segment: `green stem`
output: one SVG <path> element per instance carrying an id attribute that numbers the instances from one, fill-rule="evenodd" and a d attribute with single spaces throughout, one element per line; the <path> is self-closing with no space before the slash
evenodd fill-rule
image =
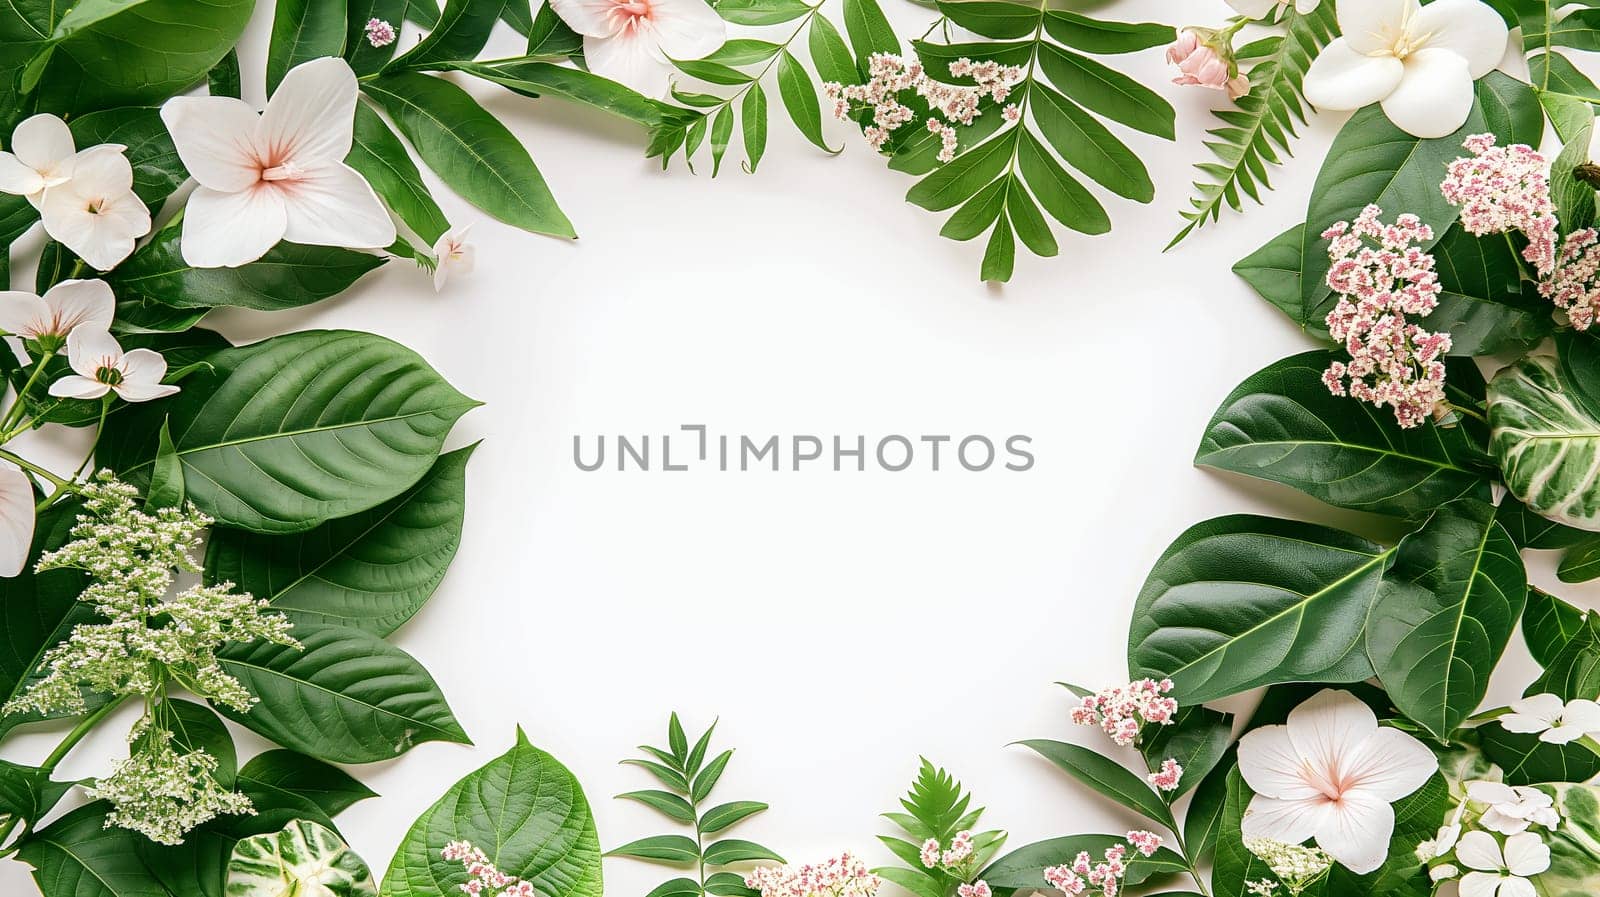
<path id="1" fill-rule="evenodd" d="M 26 409 L 26 399 L 42 375 L 47 364 L 54 356 L 55 352 L 53 350 L 43 352 L 32 373 L 18 394 L 14 404 L 0 421 L 0 430 L 9 433 L 23 417 Z"/>
<path id="2" fill-rule="evenodd" d="M 94 457 L 102 434 L 109 409 L 113 400 L 111 392 L 102 399 L 102 405 L 94 439 L 86 456 L 73 475 L 75 480 L 81 476 Z"/>
<path id="3" fill-rule="evenodd" d="M 809 8 L 809 12 L 802 18 L 799 25 L 789 37 L 779 45 L 779 50 L 774 53 L 762 70 L 736 92 L 722 101 L 712 112 L 706 112 L 705 116 L 709 116 L 731 105 L 742 97 L 754 86 L 760 83 L 787 51 L 789 47 L 809 25 L 812 18 L 816 16 L 822 6 L 821 2 Z"/>
<path id="4" fill-rule="evenodd" d="M 82 718 L 43 762 L 40 767 L 47 775 L 53 772 L 65 758 L 94 727 L 122 705 L 127 698 L 119 698 L 108 702 Z M 13 816 L 0 826 L 0 844 L 4 844 L 21 821 L 20 817 Z M 0 859 L 13 854 L 17 849 L 13 847 L 0 852 Z"/>
<path id="5" fill-rule="evenodd" d="M 8 450 L 0 448 L 0 458 L 10 462 L 48 481 L 58 489 L 76 492 L 77 488 L 71 481 L 64 479 Z"/>

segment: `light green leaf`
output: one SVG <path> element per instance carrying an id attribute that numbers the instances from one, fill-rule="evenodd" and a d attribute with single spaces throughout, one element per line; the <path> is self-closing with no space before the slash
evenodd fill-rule
<path id="1" fill-rule="evenodd" d="M 824 17 L 819 15 L 812 18 L 808 35 L 808 47 L 810 55 L 821 81 L 844 84 L 855 83 L 860 76 L 854 56 L 835 27 Z"/>
<path id="2" fill-rule="evenodd" d="M 846 32 L 857 57 L 863 61 L 875 53 L 899 53 L 901 48 L 895 31 L 876 0 L 843 0 L 842 11 Z"/>
<path id="3" fill-rule="evenodd" d="M 685 866 L 695 863 L 701 858 L 700 850 L 693 839 L 680 835 L 661 835 L 640 839 L 623 845 L 606 852 L 605 856 L 619 856 Z"/>
<path id="4" fill-rule="evenodd" d="M 754 173 L 765 151 L 768 133 L 768 110 L 766 94 L 758 82 L 748 90 L 741 104 L 740 115 L 744 148 L 746 155 L 744 170 L 748 173 Z M 825 21 L 819 18 L 814 21 Z"/>
<path id="5" fill-rule="evenodd" d="M 695 819 L 695 810 L 687 801 L 675 794 L 658 790 L 647 790 L 624 793 L 616 796 L 620 799 L 627 799 L 642 803 L 655 809 L 672 819 L 684 823 L 693 823 Z"/>
<path id="6" fill-rule="evenodd" d="M 791 119 L 806 138 L 820 149 L 831 154 L 840 151 L 828 146 L 822 133 L 821 111 L 816 89 L 810 76 L 799 62 L 787 49 L 781 53 L 777 67 L 777 74 L 780 96 Z"/>
<path id="7" fill-rule="evenodd" d="M 1049 740 L 1024 740 L 1021 744 L 1035 751 L 1085 785 L 1122 806 L 1170 830 L 1176 831 L 1176 823 L 1168 806 L 1143 778 L 1114 761 L 1088 748 L 1069 743 Z"/>
<path id="8" fill-rule="evenodd" d="M 184 488 L 182 466 L 178 458 L 169 432 L 169 422 L 164 420 L 159 434 L 157 455 L 153 466 L 150 484 L 146 491 L 146 506 L 153 509 L 181 507 L 184 503 Z"/>

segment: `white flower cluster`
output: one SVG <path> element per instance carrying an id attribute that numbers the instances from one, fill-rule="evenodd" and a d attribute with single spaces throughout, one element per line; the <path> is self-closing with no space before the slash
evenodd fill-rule
<path id="1" fill-rule="evenodd" d="M 1560 829 L 1563 819 L 1551 795 L 1536 787 L 1512 786 L 1492 781 L 1473 781 L 1464 783 L 1466 793 L 1448 822 L 1440 828 L 1435 838 L 1418 845 L 1417 856 L 1428 868 L 1429 878 L 1436 883 L 1460 879 L 1460 892 L 1471 897 L 1478 895 L 1534 893 L 1532 879 L 1551 868 L 1551 852 L 1543 837 Z"/>
<path id="2" fill-rule="evenodd" d="M 86 708 L 82 688 L 113 696 L 148 695 L 174 680 L 201 697 L 247 712 L 255 699 L 241 683 L 222 668 L 214 653 L 226 643 L 260 639 L 284 645 L 299 646 L 289 634 L 291 622 L 251 595 L 233 592 L 231 583 L 191 587 L 168 597 L 177 570 L 198 571 L 189 553 L 211 520 L 192 507 L 146 511 L 137 506 L 137 490 L 102 471 L 82 488 L 83 509 L 72 532 L 73 541 L 39 559 L 38 570 L 79 569 L 88 572 L 91 581 L 78 599 L 93 606 L 106 621 L 79 624 L 65 641 L 48 651 L 40 664 L 45 675 L 20 696 L 5 705 L 4 712 L 81 712 Z"/>
<path id="3" fill-rule="evenodd" d="M 1320 848 L 1310 847 L 1262 838 L 1246 838 L 1243 843 L 1248 852 L 1264 862 L 1291 895 L 1298 895 L 1321 879 L 1333 866 L 1333 857 Z M 1270 882 L 1268 888 L 1254 892 L 1261 894 L 1271 893 Z"/>
<path id="4" fill-rule="evenodd" d="M 116 763 L 110 776 L 99 779 L 88 791 L 90 798 L 108 800 L 114 807 L 106 816 L 106 826 L 133 829 L 160 844 L 179 845 L 190 830 L 220 815 L 254 815 L 254 807 L 247 795 L 226 789 L 213 777 L 218 765 L 217 759 L 204 750 L 181 752 L 173 745 L 171 733 L 150 723 L 148 716 L 132 733 L 133 748 L 128 759 Z"/>

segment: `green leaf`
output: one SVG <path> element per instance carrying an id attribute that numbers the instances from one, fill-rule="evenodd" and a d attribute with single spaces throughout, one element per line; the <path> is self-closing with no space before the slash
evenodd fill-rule
<path id="1" fill-rule="evenodd" d="M 1451 355 L 1477 356 L 1525 350 L 1539 343 L 1555 329 L 1550 304 L 1531 289 L 1525 291 L 1517 254 L 1507 239 L 1477 239 L 1454 223 L 1433 248 L 1442 289 L 1437 306 L 1427 319 L 1427 328 L 1448 332 L 1452 339 Z"/>
<path id="2" fill-rule="evenodd" d="M 381 104 L 421 157 L 442 180 L 469 202 L 500 220 L 532 232 L 564 237 L 576 237 L 570 222 L 557 205 L 537 167 L 520 141 L 462 89 L 440 78 L 414 73 L 395 73 L 364 84 L 366 92 Z"/>
<path id="3" fill-rule="evenodd" d="M 1320 378 L 1338 353 L 1315 350 L 1275 362 L 1247 379 L 1225 399 L 1210 422 L 1196 455 L 1195 463 L 1288 485 L 1333 506 L 1409 518 L 1424 514 L 1443 503 L 1469 493 L 1488 497 L 1487 459 L 1467 426 L 1446 428 L 1430 424 L 1409 430 L 1400 428 L 1388 411 L 1331 394 Z"/>
<path id="4" fill-rule="evenodd" d="M 713 165 L 713 178 L 718 174 L 722 159 L 726 152 L 732 136 L 734 115 L 732 106 L 724 106 L 714 118 L 711 128 L 711 145 Z"/>
<path id="5" fill-rule="evenodd" d="M 159 434 L 157 455 L 152 470 L 151 481 L 146 491 L 146 506 L 153 509 L 182 507 L 184 501 L 184 487 L 182 467 L 171 439 L 168 422 L 164 420 Z"/>
<path id="6" fill-rule="evenodd" d="M 1013 175 L 1006 178 L 1005 205 L 1008 216 L 1016 234 L 1033 254 L 1043 257 L 1052 257 L 1058 254 L 1059 247 L 1045 219 L 1019 179 Z"/>
<path id="7" fill-rule="evenodd" d="M 34 878 L 43 897 L 180 897 L 161 883 L 142 859 L 136 847 L 142 837 L 122 828 L 105 828 L 105 818 L 109 805 L 96 802 L 78 808 L 20 842 L 16 858 L 33 868 Z"/>
<path id="8" fill-rule="evenodd" d="M 684 877 L 678 877 L 663 883 L 650 891 L 645 897 L 698 897 L 702 892 L 700 884 L 695 880 Z"/>
<path id="9" fill-rule="evenodd" d="M 1125 75 L 1084 56 L 1044 43 L 1039 50 L 1038 61 L 1045 75 L 1060 92 L 1088 109 L 1140 131 L 1170 140 L 1175 137 L 1175 111 L 1171 105 L 1154 92 Z"/>
<path id="10" fill-rule="evenodd" d="M 361 174 L 389 207 L 418 237 L 431 246 L 449 229 L 449 223 L 423 180 L 419 170 L 399 139 L 377 113 L 364 104 L 358 104 L 354 121 L 354 141 L 345 162 Z"/>
<path id="11" fill-rule="evenodd" d="M 451 64 L 448 68 L 493 82 L 525 95 L 554 96 L 591 107 L 652 128 L 680 124 L 689 120 L 693 113 L 642 95 L 619 84 L 584 71 L 539 60 L 510 60 L 490 64 L 474 63 Z"/>
<path id="12" fill-rule="evenodd" d="M 658 790 L 645 790 L 619 794 L 616 798 L 633 800 L 642 803 L 655 809 L 678 822 L 691 823 L 695 821 L 695 810 L 687 801 L 675 794 Z"/>
<path id="13" fill-rule="evenodd" d="M 893 27 L 875 0 L 843 0 L 842 15 L 851 46 L 859 59 L 865 60 L 875 53 L 899 53 L 901 48 Z"/>
<path id="14" fill-rule="evenodd" d="M 179 395 L 113 418 L 101 447 L 105 463 L 139 482 L 147 478 L 157 428 L 168 415 L 189 499 L 220 524 L 266 533 L 300 532 L 379 505 L 405 491 L 429 471 L 454 420 L 476 404 L 452 388 L 415 353 L 379 336 L 348 331 L 305 331 L 211 354 L 212 373 L 199 373 L 185 380 Z"/>
<path id="15" fill-rule="evenodd" d="M 254 836 L 241 840 L 234 846 L 228 864 L 226 893 L 232 897 L 257 897 L 261 895 L 313 893 L 330 897 L 355 897 L 359 895 L 376 895 L 377 891 L 367 864 L 335 833 L 314 822 L 297 820 L 279 832 Z"/>
<path id="16" fill-rule="evenodd" d="M 743 877 L 736 873 L 726 872 L 716 872 L 706 878 L 706 884 L 705 891 L 715 897 L 759 897 L 759 892 L 744 885 Z"/>
<path id="17" fill-rule="evenodd" d="M 1042 207 L 1063 225 L 1086 234 L 1108 233 L 1112 225 L 1103 207 L 1095 197 L 1065 170 L 1031 132 L 1024 130 L 1020 136 L 1017 151 L 1017 163 L 1022 176 Z"/>
<path id="18" fill-rule="evenodd" d="M 1133 675 L 1174 679 L 1176 698 L 1183 704 L 1202 703 L 1269 684 L 1294 681 L 1359 682 L 1374 674 L 1362 645 L 1363 625 L 1393 551 L 1339 530 L 1292 521 L 1237 514 L 1202 522 L 1182 534 L 1156 563 L 1137 600 L 1129 637 L 1129 664 Z"/>
<path id="19" fill-rule="evenodd" d="M 1114 761 L 1088 748 L 1069 743 L 1047 740 L 1027 740 L 1020 743 L 1035 751 L 1088 787 L 1124 807 L 1171 830 L 1176 830 L 1176 823 L 1168 806 L 1143 778 Z"/>
<path id="20" fill-rule="evenodd" d="M 1012 39 L 1032 35 L 1040 26 L 1041 17 L 1039 8 L 1007 0 L 947 0 L 938 4 L 939 11 L 958 25 L 985 37 L 1000 39 Z"/>
<path id="21" fill-rule="evenodd" d="M 776 24 L 791 21 L 809 12 L 811 7 L 800 0 L 724 0 L 716 6 L 716 11 L 727 21 L 735 24 L 753 26 Z"/>
<path id="22" fill-rule="evenodd" d="M 723 752 L 714 758 L 694 777 L 690 791 L 692 800 L 697 803 L 708 797 L 723 773 L 734 752 L 730 749 Z"/>
<path id="23" fill-rule="evenodd" d="M 910 189 L 905 197 L 908 201 L 931 211 L 940 211 L 955 207 L 977 194 L 979 190 L 993 182 L 1006 168 L 1012 156 L 1018 133 L 1017 129 L 1011 129 L 960 155 L 954 160 L 926 176 Z"/>
<path id="24" fill-rule="evenodd" d="M 1543 667 L 1551 666 L 1570 642 L 1585 630 L 1586 612 L 1536 587 L 1530 587 L 1527 602 L 1523 611 L 1522 624 L 1524 638 L 1535 660 Z"/>
<path id="25" fill-rule="evenodd" d="M 741 85 L 754 80 L 754 75 L 743 72 L 724 64 L 697 60 L 680 60 L 673 62 L 677 68 L 695 78 L 714 84 L 723 85 Z"/>
<path id="26" fill-rule="evenodd" d="M 358 76 L 374 74 L 383 68 L 398 50 L 398 40 L 382 47 L 374 47 L 366 37 L 366 23 L 374 18 L 391 24 L 398 31 L 407 11 L 407 0 L 346 0 L 348 8 L 346 19 L 346 33 L 344 41 L 344 55 Z"/>
<path id="27" fill-rule="evenodd" d="M 239 770 L 238 777 L 241 790 L 258 793 L 267 792 L 289 795 L 309 802 L 331 818 L 360 801 L 376 797 L 376 793 L 340 769 L 311 757 L 287 749 L 276 749 L 257 754 Z"/>
<path id="28" fill-rule="evenodd" d="M 1230 746 L 1223 758 L 1196 786 L 1183 820 L 1183 835 L 1190 859 L 1197 863 L 1203 862 L 1214 854 L 1224 814 L 1229 777 L 1237 765 L 1236 746 Z"/>
<path id="29" fill-rule="evenodd" d="M 1153 773 L 1159 770 L 1168 758 L 1177 760 L 1183 771 L 1178 790 L 1172 792 L 1169 799 L 1174 800 L 1199 784 L 1226 756 L 1232 740 L 1233 715 L 1201 706 L 1184 706 L 1168 725 L 1156 727 L 1153 733 L 1140 744 L 1140 751 L 1149 770 Z"/>
<path id="30" fill-rule="evenodd" d="M 788 50 L 784 50 L 778 59 L 777 74 L 780 97 L 791 119 L 806 138 L 820 149 L 832 154 L 839 151 L 828 146 L 822 133 L 821 112 L 816 89 L 810 76 L 799 62 Z"/>
<path id="31" fill-rule="evenodd" d="M 18 819 L 30 824 L 35 823 L 52 810 L 73 788 L 73 783 L 52 781 L 48 771 L 41 768 L 21 765 L 0 759 L 0 818 Z"/>
<path id="32" fill-rule="evenodd" d="M 1534 512 L 1557 523 L 1588 531 L 1600 530 L 1600 491 L 1595 485 L 1600 472 L 1600 403 L 1593 397 L 1600 386 L 1600 351 L 1591 337 L 1578 335 L 1558 339 L 1559 359 L 1544 355 L 1530 356 L 1496 374 L 1488 387 L 1488 417 L 1491 429 L 1490 449 L 1501 469 L 1507 489 Z"/>
<path id="33" fill-rule="evenodd" d="M 768 848 L 750 841 L 735 839 L 723 839 L 708 845 L 703 852 L 706 864 L 717 866 L 740 862 L 768 860 L 780 863 L 785 862 L 783 857 Z"/>
<path id="34" fill-rule="evenodd" d="M 1600 693 L 1600 621 L 1585 617 L 1577 634 L 1568 640 L 1540 677 L 1526 689 L 1525 695 L 1554 694 L 1566 701 L 1589 698 Z"/>
<path id="35" fill-rule="evenodd" d="M 458 782 L 412 826 L 383 879 L 382 897 L 437 897 L 458 892 L 458 886 L 468 880 L 463 865 L 442 860 L 440 852 L 450 841 L 467 840 L 484 851 L 501 872 L 529 881 L 539 893 L 556 897 L 600 897 L 602 877 L 599 842 L 589 805 L 576 778 L 554 758 L 530 744 L 519 729 L 516 744 L 509 752 Z"/>
<path id="36" fill-rule="evenodd" d="M 35 525 L 33 545 L 23 571 L 14 577 L 0 579 L 0 627 L 6 634 L 0 641 L 0 706 L 23 694 L 40 677 L 39 665 L 47 651 L 68 637 L 75 626 L 98 619 L 90 606 L 76 600 L 89 581 L 82 571 L 61 569 L 38 573 L 32 572 L 42 552 L 62 547 L 69 539 L 79 507 L 75 500 L 61 502 L 40 513 Z M 0 716 L 0 737 L 18 725 L 41 718 L 34 713 Z M 91 709 L 104 701 L 99 699 L 91 701 Z"/>
<path id="37" fill-rule="evenodd" d="M 209 95 L 231 97 L 237 99 L 242 98 L 242 84 L 238 58 L 236 50 L 230 50 L 207 74 L 206 78 Z"/>
<path id="38" fill-rule="evenodd" d="M 1170 44 L 1177 38 L 1176 30 L 1171 26 L 1152 23 L 1126 23 L 1099 20 L 1065 10 L 1049 9 L 1045 15 L 1044 25 L 1051 38 L 1073 48 L 1098 55 L 1126 53 Z"/>
<path id="39" fill-rule="evenodd" d="M 974 876 L 989 883 L 992 888 L 1042 890 L 1048 887 L 1043 876 L 1044 870 L 1059 865 L 1071 865 L 1078 853 L 1086 851 L 1097 858 L 1114 845 L 1126 845 L 1126 837 L 1119 835 L 1086 834 L 1051 839 L 1026 845 L 1010 852 L 996 860 Z M 1181 858 L 1170 850 L 1161 847 L 1150 859 L 1132 854 L 1127 860 L 1127 868 L 1123 883 L 1126 887 L 1136 887 L 1154 875 L 1183 869 Z"/>
<path id="40" fill-rule="evenodd" d="M 1232 270 L 1243 279 L 1263 298 L 1286 314 L 1305 331 L 1320 338 L 1328 338 L 1328 333 L 1324 320 L 1312 317 L 1306 312 L 1301 291 L 1301 255 L 1305 224 L 1300 224 L 1293 227 L 1273 239 L 1250 255 L 1235 264 Z"/>
<path id="41" fill-rule="evenodd" d="M 1563 582 L 1572 583 L 1587 582 L 1600 576 L 1600 536 L 1573 547 L 1564 553 L 1557 571 L 1558 578 Z"/>
<path id="42" fill-rule="evenodd" d="M 1068 164 L 1114 193 L 1139 202 L 1149 202 L 1154 197 L 1154 187 L 1143 164 L 1131 150 L 1095 119 L 1065 97 L 1044 85 L 1035 85 L 1030 91 L 1030 109 L 1040 131 Z"/>
<path id="43" fill-rule="evenodd" d="M 1503 771 L 1505 784 L 1514 785 L 1533 785 L 1557 782 L 1586 782 L 1600 774 L 1600 756 L 1582 741 L 1561 745 L 1542 742 L 1536 734 L 1511 733 L 1495 722 L 1478 729 L 1480 746 L 1487 757 Z"/>
<path id="44" fill-rule="evenodd" d="M 740 66 L 763 62 L 774 56 L 782 49 L 781 45 L 769 41 L 750 38 L 735 38 L 727 41 L 718 49 L 701 58 L 697 61 L 717 63 L 726 66 Z"/>
<path id="45" fill-rule="evenodd" d="M 674 865 L 691 865 L 701 858 L 700 850 L 693 839 L 682 835 L 659 835 L 636 840 L 606 852 L 605 856 L 620 856 L 659 862 Z"/>
<path id="46" fill-rule="evenodd" d="M 1466 498 L 1439 509 L 1424 525 L 1399 543 L 1368 618 L 1365 637 L 1368 656 L 1396 707 L 1440 740 L 1448 741 L 1457 727 L 1476 709 L 1487 693 L 1488 677 L 1502 655 L 1525 605 L 1527 577 L 1515 543 L 1494 518 L 1494 509 L 1484 501 Z"/>
<path id="47" fill-rule="evenodd" d="M 447 61 L 471 60 L 485 47 L 494 24 L 501 18 L 507 0 L 447 0 L 438 22 L 419 43 L 387 64 L 386 70 L 425 69 Z"/>
<path id="48" fill-rule="evenodd" d="M 709 744 L 716 727 L 715 720 L 698 739 L 690 751 L 684 765 L 685 774 L 692 776 L 697 773 L 701 767 L 709 747 Z"/>
<path id="49" fill-rule="evenodd" d="M 740 114 L 744 147 L 746 155 L 744 170 L 748 173 L 754 173 L 765 151 L 768 133 L 768 112 L 766 94 L 758 82 L 752 85 L 746 93 L 741 105 Z M 819 18 L 813 21 L 821 22 L 826 21 Z"/>
<path id="50" fill-rule="evenodd" d="M 392 758 L 428 740 L 470 744 L 431 676 L 412 656 L 366 632 L 342 627 L 300 623 L 291 632 L 304 649 L 261 643 L 227 647 L 219 656 L 225 670 L 240 680 L 260 701 L 246 714 L 219 707 L 226 716 L 281 745 L 332 763 L 366 763 Z"/>
<path id="51" fill-rule="evenodd" d="M 305 62 L 322 57 L 343 55 L 346 44 L 347 0 L 277 0 L 269 44 L 266 71 L 267 93 L 272 94 L 289 70 Z"/>
<path id="52" fill-rule="evenodd" d="M 687 737 L 677 713 L 670 713 L 668 728 L 670 749 L 673 756 L 680 764 L 686 758 L 688 749 Z"/>
<path id="53" fill-rule="evenodd" d="M 74 118 L 69 124 L 75 142 L 80 148 L 109 142 L 123 145 L 134 174 L 133 190 L 152 211 L 158 210 L 165 199 L 187 180 L 188 174 L 177 154 L 176 147 L 159 116 L 158 107 L 131 106 L 92 112 Z"/>
<path id="54" fill-rule="evenodd" d="M 1597 538 L 1594 534 L 1564 526 L 1536 515 L 1512 495 L 1503 496 L 1497 509 L 1497 519 L 1521 548 L 1544 550 L 1571 548 L 1582 545 Z"/>
<path id="55" fill-rule="evenodd" d="M 722 831 L 750 816 L 768 809 L 768 804 L 752 801 L 736 801 L 715 806 L 701 814 L 698 827 L 703 833 L 712 834 Z"/>
<path id="56" fill-rule="evenodd" d="M 293 621 L 345 625 L 383 637 L 395 631 L 421 608 L 441 582 L 459 545 L 465 510 L 466 464 L 476 446 L 441 455 L 419 481 L 397 497 L 373 509 L 330 521 L 303 534 L 263 535 L 222 527 L 212 531 L 206 551 L 206 581 L 229 581 L 289 616 Z"/>
<path id="57" fill-rule="evenodd" d="M 1015 253 L 1015 243 L 1010 223 L 1007 219 L 1001 218 L 993 230 L 980 267 L 980 279 L 991 282 L 1005 282 L 1009 280 L 1014 270 Z"/>
<path id="58" fill-rule="evenodd" d="M 835 27 L 822 15 L 812 17 L 808 35 L 808 47 L 810 55 L 821 81 L 845 84 L 854 83 L 860 77 L 855 58 Z"/>
<path id="59" fill-rule="evenodd" d="M 624 764 L 637 765 L 652 773 L 661 782 L 685 795 L 689 793 L 689 783 L 683 774 L 662 764 L 647 760 L 631 758 L 620 761 Z"/>

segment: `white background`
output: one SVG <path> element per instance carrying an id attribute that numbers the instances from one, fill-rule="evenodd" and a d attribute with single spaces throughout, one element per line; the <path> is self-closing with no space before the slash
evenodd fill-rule
<path id="1" fill-rule="evenodd" d="M 369 329 L 415 348 L 461 390 L 487 403 L 459 423 L 450 446 L 485 440 L 471 464 L 463 546 L 437 595 L 395 639 L 433 672 L 477 747 L 431 744 L 355 773 L 383 795 L 340 818 L 348 838 L 380 873 L 412 821 L 458 778 L 506 750 L 518 724 L 581 778 L 607 848 L 673 829 L 652 811 L 611 796 L 655 784 L 644 771 L 616 763 L 642 742 L 663 743 L 667 713 L 676 708 L 694 732 L 720 717 L 716 744 L 739 749 L 715 797 L 769 801 L 773 809 L 733 830 L 800 861 L 851 848 L 878 864 L 889 858 L 875 840 L 923 754 L 960 776 L 1016 845 L 1068 833 L 1125 830 L 1130 822 L 1012 741 L 1032 737 L 1077 738 L 1058 679 L 1102 687 L 1124 679 L 1127 617 L 1149 567 L 1173 538 L 1197 520 L 1241 510 L 1298 517 L 1392 537 L 1377 519 L 1331 510 L 1287 490 L 1193 468 L 1191 455 L 1215 405 L 1248 373 L 1312 344 L 1228 270 L 1235 261 L 1302 217 L 1311 183 L 1341 116 L 1315 119 L 1266 204 L 1160 252 L 1178 226 L 1214 93 L 1170 86 L 1159 49 L 1116 61 L 1178 106 L 1176 144 L 1117 129 L 1148 162 L 1159 191 L 1148 207 L 1109 199 L 1115 232 L 1095 239 L 1059 230 L 1060 257 L 1019 256 L 1014 281 L 1001 287 L 976 280 L 983 247 L 939 238 L 940 218 L 903 201 L 910 178 L 888 170 L 849 128 L 828 123 L 837 158 L 815 151 L 785 120 L 775 93 L 769 153 L 754 177 L 739 171 L 737 145 L 717 180 L 643 159 L 643 131 L 590 109 L 469 85 L 528 145 L 582 239 L 565 243 L 501 226 L 436 186 L 452 221 L 472 221 L 479 268 L 436 296 L 423 273 L 395 261 L 342 297 L 302 313 L 218 313 L 211 323 L 239 342 L 312 326 Z M 571 461 L 572 436 L 664 434 L 696 422 L 728 434 L 1030 434 L 1038 463 L 1030 472 L 857 472 L 581 473 Z M 1225 4 L 1122 0 L 1103 15 L 1215 25 Z M 72 754 L 64 774 L 99 775 L 123 750 L 121 717 Z M 605 861 L 610 894 L 637 897 L 674 872 L 632 860 Z M 264 5 L 240 52 L 258 100 L 270 5 Z M 1534 673 L 1518 639 L 1492 697 L 1517 694 Z M 61 734 L 45 729 L 8 742 L 7 758 L 37 761 Z M 920 33 L 932 16 L 905 0 L 885 0 L 901 34 Z M 1600 590 L 1561 586 L 1538 556 L 1534 579 L 1580 604 L 1595 605 Z M 0 894 L 31 892 L 21 865 L 0 863 Z M 514 56 L 518 41 L 506 30 L 487 53 Z M 243 755 L 265 745 L 241 731 Z"/>

